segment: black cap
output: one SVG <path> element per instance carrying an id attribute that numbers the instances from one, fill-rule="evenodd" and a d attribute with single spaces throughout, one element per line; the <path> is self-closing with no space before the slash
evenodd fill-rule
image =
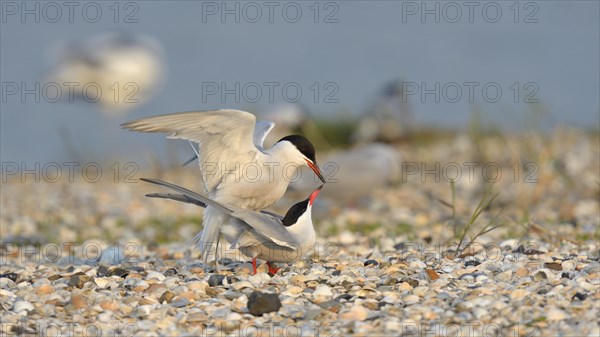
<path id="1" fill-rule="evenodd" d="M 306 211 L 308 206 L 309 201 L 308 197 L 307 199 L 297 203 L 290 208 L 284 217 L 282 221 L 282 224 L 287 227 L 294 225 L 298 220 L 298 218 L 302 216 Z"/>
<path id="2" fill-rule="evenodd" d="M 313 144 L 306 138 L 302 136 L 298 135 L 289 135 L 279 140 L 278 142 L 284 141 L 288 141 L 294 145 L 300 152 L 314 163 L 316 163 L 315 150 Z"/>

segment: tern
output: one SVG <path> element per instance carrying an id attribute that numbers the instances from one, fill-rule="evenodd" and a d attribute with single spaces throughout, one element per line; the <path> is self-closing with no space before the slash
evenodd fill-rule
<path id="1" fill-rule="evenodd" d="M 301 258 L 312 249 L 316 240 L 316 236 L 311 215 L 312 206 L 323 185 L 314 190 L 308 198 L 293 205 L 284 216 L 266 211 L 253 211 L 230 205 L 224 205 L 180 186 L 155 179 L 141 178 L 141 180 L 162 186 L 177 192 L 179 194 L 161 193 L 146 194 L 149 197 L 169 199 L 194 204 L 204 208 L 213 207 L 230 217 L 222 226 L 223 237 L 231 244 L 231 249 L 237 248 L 243 254 L 252 258 L 253 273 L 256 274 L 256 259 L 266 260 L 271 274 L 275 274 L 279 268 L 272 267 L 271 262 L 292 262 Z"/>
<path id="2" fill-rule="evenodd" d="M 269 121 L 257 121 L 253 114 L 244 111 L 227 109 L 223 110 L 183 112 L 150 117 L 125 123 L 122 126 L 133 131 L 169 133 L 168 138 L 185 139 L 199 144 L 198 157 L 205 189 L 210 199 L 215 202 L 250 210 L 262 210 L 270 206 L 282 197 L 299 167 L 308 166 L 324 184 L 325 180 L 316 162 L 314 147 L 310 141 L 303 136 L 291 135 L 282 138 L 270 148 L 264 149 L 263 142 L 270 130 L 274 127 L 274 123 Z M 218 244 L 221 231 L 220 227 L 227 221 L 230 215 L 222 208 L 208 203 L 203 218 L 203 229 L 194 239 L 200 249 L 203 261 L 207 262 L 209 248 Z"/>
<path id="3" fill-rule="evenodd" d="M 162 88 L 166 77 L 166 54 L 158 41 L 152 37 L 136 33 L 112 32 L 91 36 L 86 39 L 56 44 L 49 52 L 53 65 L 44 77 L 45 82 L 57 84 L 63 92 L 73 92 L 76 96 L 69 96 L 69 100 L 77 98 L 85 102 L 96 102 L 103 113 L 116 114 L 129 112 L 139 105 L 130 103 L 146 103 L 153 99 Z M 90 99 L 90 95 L 87 91 L 88 85 L 92 85 L 99 94 L 97 99 Z"/>
<path id="4" fill-rule="evenodd" d="M 385 84 L 372 106 L 360 117 L 355 130 L 351 136 L 351 140 L 355 143 L 368 143 L 378 141 L 389 143 L 401 140 L 409 133 L 413 123 L 410 101 L 407 93 L 408 83 L 398 79 Z"/>

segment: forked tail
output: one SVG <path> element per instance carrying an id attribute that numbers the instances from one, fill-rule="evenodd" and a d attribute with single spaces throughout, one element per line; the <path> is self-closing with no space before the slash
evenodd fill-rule
<path id="1" fill-rule="evenodd" d="M 203 262 L 207 263 L 210 257 L 214 257 L 216 259 L 218 255 L 218 245 L 220 237 L 220 230 L 229 217 L 229 215 L 222 213 L 217 209 L 209 205 L 204 212 L 203 221 L 203 230 L 194 237 L 194 242 L 201 252 Z"/>

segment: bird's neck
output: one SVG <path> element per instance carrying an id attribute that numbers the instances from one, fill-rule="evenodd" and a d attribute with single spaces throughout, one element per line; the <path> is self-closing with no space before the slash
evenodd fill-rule
<path id="1" fill-rule="evenodd" d="M 268 161 L 269 160 L 278 162 L 284 165 L 288 164 L 301 166 L 306 164 L 301 154 L 294 145 L 287 141 L 283 141 L 277 143 L 270 148 L 264 151 Z"/>
<path id="2" fill-rule="evenodd" d="M 311 246 L 316 238 L 316 236 L 311 215 L 311 209 L 310 207 L 297 219 L 296 223 L 286 228 L 292 234 L 300 239 L 299 242 L 306 242 Z"/>

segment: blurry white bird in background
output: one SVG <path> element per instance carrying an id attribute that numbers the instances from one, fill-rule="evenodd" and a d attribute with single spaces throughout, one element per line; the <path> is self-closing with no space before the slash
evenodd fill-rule
<path id="1" fill-rule="evenodd" d="M 327 186 L 321 194 L 323 198 L 337 205 L 355 202 L 369 196 L 371 192 L 379 188 L 391 185 L 399 182 L 401 178 L 401 156 L 397 149 L 389 145 L 380 143 L 373 143 L 335 153 L 321 160 L 321 168 L 327 182 Z M 321 185 L 320 181 L 313 179 L 310 171 L 303 169 L 299 172 L 299 176 L 290 183 L 290 189 L 302 195 L 306 194 Z M 321 201 L 322 206 L 327 204 Z"/>
<path id="2" fill-rule="evenodd" d="M 360 117 L 356 129 L 351 138 L 354 143 L 368 143 L 378 141 L 389 143 L 397 141 L 406 136 L 407 132 L 412 127 L 412 117 L 410 104 L 404 90 L 405 86 L 403 80 L 395 80 L 385 84 L 372 106 Z"/>
<path id="3" fill-rule="evenodd" d="M 61 97 L 62 101 L 76 99 L 83 102 L 96 103 L 101 111 L 112 114 L 128 112 L 151 100 L 162 88 L 166 76 L 165 61 L 165 54 L 158 41 L 148 36 L 139 34 L 118 32 L 112 32 L 93 36 L 75 41 L 58 43 L 51 48 L 50 55 L 51 70 L 43 77 L 46 83 L 54 82 L 62 89 Z M 74 97 L 70 97 L 69 91 L 74 93 Z"/>

